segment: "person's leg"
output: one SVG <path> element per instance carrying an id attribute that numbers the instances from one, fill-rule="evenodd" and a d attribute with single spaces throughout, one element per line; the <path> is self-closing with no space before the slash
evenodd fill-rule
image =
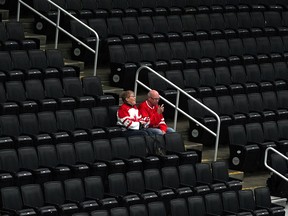
<path id="1" fill-rule="evenodd" d="M 166 133 L 171 133 L 176 131 L 172 128 L 170 127 L 169 127 L 168 126 Z"/>
<path id="2" fill-rule="evenodd" d="M 158 128 L 148 128 L 146 129 L 149 134 L 159 135 L 163 135 L 162 131 Z"/>

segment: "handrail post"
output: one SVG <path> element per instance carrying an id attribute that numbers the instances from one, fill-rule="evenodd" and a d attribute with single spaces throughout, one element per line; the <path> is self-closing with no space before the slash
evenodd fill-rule
<path id="1" fill-rule="evenodd" d="M 59 33 L 60 18 L 60 10 L 58 7 L 57 12 L 57 20 L 56 27 L 55 42 L 55 46 L 54 46 L 56 50 L 58 47 Z"/>
<path id="2" fill-rule="evenodd" d="M 94 74 L 93 72 L 94 76 L 96 76 L 97 66 L 98 62 L 98 58 L 99 46 L 99 40 L 100 40 L 98 35 L 96 32 L 95 36 L 96 34 L 96 44 L 95 53 L 94 68 Z"/>
<path id="3" fill-rule="evenodd" d="M 21 21 L 20 20 L 20 12 L 21 8 L 20 10 L 21 5 L 19 0 L 18 0 L 17 5 L 17 22 Z"/>
<path id="4" fill-rule="evenodd" d="M 220 129 L 221 125 L 221 121 L 218 115 L 216 116 L 217 120 L 217 130 L 216 134 L 218 134 L 218 136 L 216 136 L 215 147 L 214 161 L 217 161 L 218 151 L 219 145 Z"/>
<path id="5" fill-rule="evenodd" d="M 174 115 L 174 122 L 173 127 L 176 132 L 177 126 L 178 115 L 178 111 L 180 96 L 180 92 L 177 88 L 176 103 L 176 107 Z"/>

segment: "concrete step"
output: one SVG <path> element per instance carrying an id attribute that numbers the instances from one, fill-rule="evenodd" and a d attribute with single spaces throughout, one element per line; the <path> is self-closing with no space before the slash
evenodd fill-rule
<path id="1" fill-rule="evenodd" d="M 80 61 L 70 60 L 72 59 L 65 59 L 64 57 L 64 64 L 67 66 L 76 66 L 80 68 L 80 78 L 84 72 L 85 67 L 84 66 L 84 62 Z"/>
<path id="2" fill-rule="evenodd" d="M 40 48 L 43 49 L 41 48 L 45 47 L 47 38 L 46 35 L 41 35 L 28 32 L 23 33 L 25 34 L 25 38 L 35 38 L 40 40 Z"/>

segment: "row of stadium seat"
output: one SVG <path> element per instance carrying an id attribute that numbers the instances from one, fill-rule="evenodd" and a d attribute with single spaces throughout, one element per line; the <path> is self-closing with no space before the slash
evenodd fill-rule
<path id="1" fill-rule="evenodd" d="M 96 199 L 99 196 L 94 189 L 99 181 L 95 175 L 84 179 L 83 183 L 80 179 L 72 179 L 66 180 L 63 184 L 60 182 L 46 182 L 43 186 L 36 184 L 32 184 L 20 187 L 15 187 L 3 188 L 1 191 L 1 197 L 4 201 L 5 209 L 12 209 L 19 214 L 25 212 L 31 215 L 45 215 L 46 211 L 51 215 L 56 215 L 60 214 L 76 216 L 129 216 L 144 215 L 148 216 L 168 215 L 175 216 L 180 214 L 184 216 L 196 216 L 208 214 L 221 215 L 226 212 L 233 214 L 244 214 L 248 216 L 256 214 L 266 215 L 264 216 L 273 215 L 285 216 L 284 207 L 271 203 L 270 193 L 268 188 L 264 187 L 255 189 L 255 198 L 251 189 L 237 192 L 233 191 L 228 191 L 221 194 L 215 193 L 211 193 L 204 196 L 191 196 L 186 198 L 173 198 L 167 201 L 157 200 L 146 203 L 143 201 L 136 200 L 128 206 L 117 202 L 116 198 L 105 198 L 100 200 Z M 56 191 L 60 198 L 56 200 L 53 195 Z M 107 201 L 111 201 L 110 206 L 105 205 Z M 4 215 L 8 213 L 7 210 L 0 213 Z M 17 200 L 16 204 L 12 202 L 10 200 Z M 111 187 L 114 186 L 115 182 L 111 182 Z M 90 199 L 85 198 L 88 194 Z M 86 211 L 84 212 L 79 213 L 79 211 Z"/>
<path id="2" fill-rule="evenodd" d="M 79 77 L 67 77 L 62 79 L 63 87 L 60 79 L 52 78 L 44 79 L 44 83 L 40 80 L 27 80 L 23 82 L 19 81 L 7 81 L 4 83 L 0 83 L 1 95 L 0 100 L 1 114 L 14 114 L 30 112 L 47 111 L 53 111 L 61 109 L 73 109 L 77 107 L 84 107 L 88 108 L 96 106 L 107 106 L 116 104 L 115 99 L 112 95 L 104 95 L 101 84 L 101 81 L 98 77 L 95 76 L 91 77 L 87 77 L 83 78 L 83 86 Z"/>
<path id="3" fill-rule="evenodd" d="M 192 151 L 188 153 L 175 151 L 181 147 L 181 141 L 180 134 L 168 134 L 165 138 L 158 136 L 155 139 L 163 142 L 167 146 L 167 155 L 158 156 L 146 153 L 146 147 L 153 137 L 132 136 L 127 138 L 123 137 L 117 137 L 109 139 L 97 139 L 92 142 L 86 141 L 80 141 L 73 144 L 68 142 L 56 144 L 43 144 L 36 147 L 30 146 L 23 146 L 16 149 L 9 148 L 0 150 L 0 155 L 1 161 L 7 161 L 1 164 L 1 187 L 15 185 L 21 185 L 35 182 L 42 183 L 49 180 L 62 180 L 73 176 L 82 178 L 89 175 L 98 175 L 104 178 L 107 174 L 118 172 L 125 173 L 132 170 L 155 169 L 170 166 L 177 166 L 185 164 L 189 166 L 197 163 L 198 157 L 196 153 Z M 197 171 L 202 177 L 198 176 L 198 181 L 202 181 L 208 183 L 212 183 L 212 175 L 208 164 L 199 163 Z M 228 170 L 227 166 L 219 166 L 217 173 L 221 179 L 225 177 L 228 182 Z M 193 175 L 188 179 L 191 179 L 190 186 L 196 186 L 196 180 L 193 167 L 186 171 Z M 231 183 L 229 187 L 235 187 L 239 189 L 239 184 Z M 197 189 L 199 194 L 202 187 Z M 175 176 L 170 182 L 174 182 Z M 204 192 L 210 191 L 205 188 Z M 174 148 L 173 152 L 168 150 Z M 173 141 L 169 141 L 170 137 Z M 179 143 L 171 143 L 175 141 Z"/>
<path id="4" fill-rule="evenodd" d="M 288 15 L 287 11 L 282 13 L 275 11 L 266 11 L 264 12 L 258 11 L 252 12 L 240 12 L 234 13 L 230 12 L 224 13 L 214 13 L 208 14 L 204 13 L 198 14 L 184 14 L 180 15 L 158 16 L 121 17 L 110 17 L 106 19 L 102 18 L 95 18 L 81 21 L 87 24 L 93 29 L 98 32 L 100 39 L 105 40 L 110 37 L 113 37 L 108 42 L 115 40 L 115 36 L 120 37 L 123 42 L 128 42 L 135 41 L 144 42 L 151 41 L 151 36 L 154 40 L 163 41 L 163 35 L 174 39 L 180 36 L 190 40 L 194 33 L 198 31 L 207 31 L 218 30 L 225 31 L 221 34 L 231 34 L 231 29 L 241 34 L 244 29 L 250 30 L 252 34 L 261 34 L 261 30 L 272 33 L 275 27 L 275 31 L 286 32 L 288 24 Z M 88 29 L 84 28 L 76 20 L 71 20 L 71 33 L 75 36 L 82 39 L 92 47 L 95 47 L 95 40 Z"/>
<path id="5" fill-rule="evenodd" d="M 6 22 L 4 25 L 4 22 L 0 22 L 0 50 L 17 50 L 22 49 L 26 50 L 31 49 L 39 49 L 40 45 L 40 43 L 39 39 L 35 38 L 33 38 L 25 39 L 23 24 L 19 22 Z"/>
<path id="6" fill-rule="evenodd" d="M 218 96 L 230 94 L 231 95 L 244 93 L 260 92 L 278 90 L 284 90 L 288 88 L 287 83 L 288 79 L 288 68 L 286 62 L 275 62 L 273 63 L 252 64 L 242 65 L 221 66 L 213 68 L 206 67 L 197 69 L 171 70 L 166 71 L 165 73 L 159 72 L 159 74 L 164 76 L 167 79 L 191 95 L 199 98 L 216 95 Z M 166 83 L 154 74 L 148 74 L 148 82 L 150 87 L 158 90 L 162 95 L 166 95 L 166 91 L 171 93 L 172 88 Z"/>
<path id="7" fill-rule="evenodd" d="M 281 152 L 286 155 L 288 149 L 287 134 L 287 118 L 282 120 L 274 121 L 267 121 L 260 123 L 259 122 L 249 123 L 242 125 L 233 125 L 228 127 L 229 142 L 230 154 L 230 167 L 240 170 L 252 172 L 264 168 L 264 157 L 266 148 L 271 147 L 275 148 Z"/>
<path id="8" fill-rule="evenodd" d="M 230 95 L 215 97 L 206 97 L 201 100 L 200 101 L 217 113 L 220 117 L 221 123 L 221 134 L 220 143 L 224 144 L 228 144 L 227 126 L 235 124 L 242 124 L 252 122 L 260 122 L 272 120 L 281 120 L 287 118 L 287 90 L 277 91 L 277 97 L 275 92 L 271 91 L 261 93 L 238 94 L 231 96 Z M 205 111 L 193 101 L 188 101 L 188 113 L 213 130 L 215 130 L 217 123 L 215 118 Z M 211 141 L 201 128 L 193 122 L 190 122 L 190 129 L 189 129 L 191 138 L 202 143 L 211 144 Z"/>
<path id="9" fill-rule="evenodd" d="M 132 90 L 135 77 L 135 73 L 139 66 L 145 65 L 151 67 L 157 71 L 164 71 L 173 69 L 194 68 L 206 66 L 236 64 L 242 63 L 265 62 L 269 60 L 277 61 L 286 59 L 288 48 L 288 36 L 272 36 L 270 37 L 263 36 L 255 38 L 251 37 L 244 38 L 218 39 L 209 39 L 197 41 L 193 40 L 184 42 L 162 42 L 133 44 L 125 44 L 109 45 L 109 49 L 111 66 L 111 80 L 113 84 Z"/>
<path id="10" fill-rule="evenodd" d="M 80 70 L 77 66 L 65 66 L 63 58 L 61 51 L 54 49 L 48 49 L 45 51 L 37 49 L 28 51 L 22 50 L 4 51 L 0 51 L 0 77 L 2 82 L 6 80 L 17 80 L 34 79 L 55 78 L 72 77 L 79 76 Z"/>

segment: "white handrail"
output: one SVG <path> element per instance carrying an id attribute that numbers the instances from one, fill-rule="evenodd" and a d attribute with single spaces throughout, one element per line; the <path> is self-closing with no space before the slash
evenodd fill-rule
<path id="1" fill-rule="evenodd" d="M 20 12 L 21 4 L 23 5 L 44 19 L 51 24 L 56 27 L 55 45 L 55 49 L 57 49 L 58 44 L 58 40 L 59 30 L 60 30 L 71 38 L 79 43 L 83 46 L 90 51 L 95 54 L 94 65 L 94 76 L 96 76 L 98 59 L 99 45 L 99 37 L 97 32 L 89 26 L 74 16 L 72 15 L 64 9 L 59 6 L 52 1 L 50 0 L 45 0 L 49 3 L 56 7 L 58 11 L 57 14 L 57 23 L 54 22 L 45 16 L 23 1 L 22 0 L 18 0 L 17 17 L 17 21 L 21 20 L 20 19 Z M 71 18 L 75 20 L 89 30 L 95 34 L 96 40 L 96 45 L 95 50 L 93 49 L 83 42 L 61 27 L 59 26 L 60 22 L 60 13 L 61 11 L 67 15 Z"/>
<path id="2" fill-rule="evenodd" d="M 272 147 L 268 147 L 265 151 L 264 162 L 265 167 L 274 173 L 279 176 L 283 179 L 288 182 L 288 178 L 280 173 L 276 170 L 270 166 L 269 166 L 267 162 L 268 156 L 268 152 L 269 150 L 273 151 L 282 157 L 287 161 L 288 161 L 288 157 L 287 157 L 283 154 Z"/>
<path id="3" fill-rule="evenodd" d="M 163 100 L 168 104 L 174 108 L 175 108 L 174 119 L 174 129 L 176 129 L 177 119 L 178 115 L 178 111 L 188 118 L 193 121 L 197 124 L 216 137 L 215 146 L 214 161 L 218 160 L 217 159 L 218 151 L 219 140 L 220 130 L 220 126 L 221 122 L 219 116 L 212 110 L 208 107 L 201 103 L 196 99 L 177 86 L 173 83 L 158 73 L 154 70 L 147 66 L 140 66 L 136 72 L 135 85 L 134 91 L 137 96 L 137 92 L 138 84 L 139 84 L 143 87 L 148 90 L 152 90 L 149 87 L 139 80 L 138 81 L 139 73 L 144 69 L 146 69 L 153 73 L 159 77 L 167 83 L 176 89 L 177 89 L 177 92 L 176 105 L 175 105 L 166 99 L 161 96 L 159 97 Z M 186 96 L 190 99 L 191 99 L 206 110 L 216 117 L 217 121 L 217 128 L 216 133 L 211 130 L 201 123 L 195 119 L 178 107 L 179 105 L 179 98 L 180 92 Z"/>

